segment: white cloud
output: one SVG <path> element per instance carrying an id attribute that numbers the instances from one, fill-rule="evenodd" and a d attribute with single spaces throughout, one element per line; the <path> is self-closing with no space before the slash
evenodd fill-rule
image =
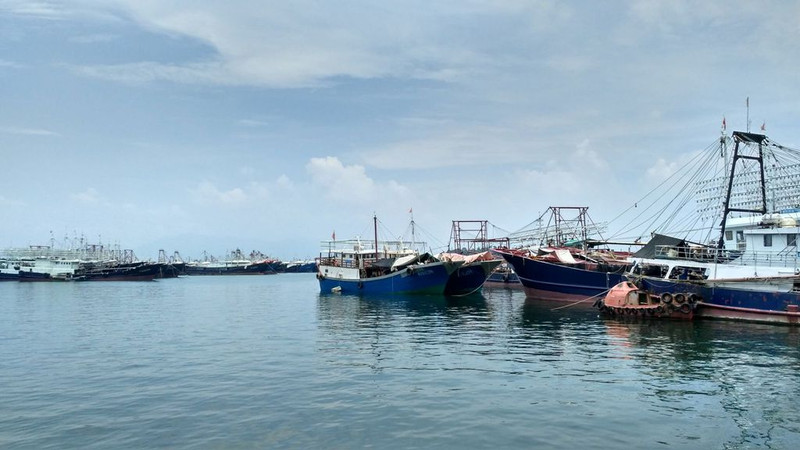
<path id="1" fill-rule="evenodd" d="M 12 127 L 0 127 L 0 133 L 3 134 L 28 135 L 29 136 L 60 136 L 60 134 L 56 132 L 44 129 L 34 128 Z"/>
<path id="2" fill-rule="evenodd" d="M 84 191 L 80 193 L 75 193 L 70 195 L 71 199 L 76 202 L 89 205 L 92 204 L 96 204 L 100 203 L 101 199 L 99 194 L 96 189 L 90 187 Z"/>
<path id="3" fill-rule="evenodd" d="M 31 16 L 43 19 L 61 19 L 69 15 L 68 10 L 69 9 L 58 3 L 50 1 L 5 0 L 0 6 L 0 10 L 9 14 L 23 16 Z"/>
<path id="4" fill-rule="evenodd" d="M 240 188 L 235 188 L 225 191 L 221 190 L 209 181 L 203 181 L 195 188 L 190 190 L 196 202 L 203 204 L 216 204 L 232 206 L 237 206 L 246 202 L 248 197 L 244 190 Z"/>
<path id="5" fill-rule="evenodd" d="M 294 189 L 294 185 L 290 178 L 284 174 L 281 174 L 276 181 L 276 185 L 280 188 L 288 190 Z"/>
<path id="6" fill-rule="evenodd" d="M 336 157 L 329 156 L 324 158 L 312 158 L 306 165 L 306 170 L 312 179 L 312 183 L 322 189 L 326 197 L 334 200 L 346 202 L 361 202 L 370 201 L 376 197 L 376 186 L 374 181 L 366 175 L 365 168 L 359 165 L 346 166 Z"/>
<path id="7" fill-rule="evenodd" d="M 396 201 L 406 201 L 410 193 L 409 188 L 393 180 L 379 183 L 368 176 L 364 167 L 360 165 L 345 166 L 337 157 L 329 157 L 322 158 L 311 158 L 306 165 L 306 171 L 310 176 L 313 185 L 328 199 L 343 203 L 376 206 L 376 203 L 386 204 Z"/>
<path id="8" fill-rule="evenodd" d="M 576 150 L 571 157 L 572 161 L 580 162 L 581 167 L 585 170 L 589 170 L 596 174 L 598 170 L 605 170 L 609 169 L 609 164 L 595 151 L 591 147 L 589 139 L 586 139 L 578 144 Z"/>
<path id="9" fill-rule="evenodd" d="M 202 59 L 178 65 L 143 61 L 114 65 L 96 65 L 74 69 L 85 75 L 132 83 L 166 80 L 184 83 L 242 84 L 287 88 L 326 86 L 337 77 L 364 79 L 387 78 L 405 78 L 447 81 L 461 79 L 500 60 L 498 51 L 484 47 L 487 41 L 467 30 L 484 25 L 487 18 L 522 15 L 545 17 L 545 9 L 550 20 L 530 22 L 533 29 L 552 24 L 552 18 L 560 7 L 549 2 L 493 4 L 482 2 L 459 2 L 436 6 L 410 1 L 372 6 L 360 3 L 330 5 L 301 0 L 287 4 L 254 4 L 248 1 L 212 2 L 163 2 L 139 0 L 102 3 L 103 9 L 117 10 L 122 17 L 131 18 L 145 27 L 157 32 L 191 37 L 212 47 L 216 52 Z M 447 37 L 448 31 L 460 36 L 456 41 Z"/>

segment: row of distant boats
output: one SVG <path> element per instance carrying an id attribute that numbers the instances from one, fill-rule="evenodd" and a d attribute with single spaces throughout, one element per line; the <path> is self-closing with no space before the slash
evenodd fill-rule
<path id="1" fill-rule="evenodd" d="M 569 242 L 557 236 L 542 245 L 516 248 L 494 247 L 489 251 L 468 254 L 442 253 L 435 256 L 377 241 L 377 221 L 374 241 L 323 241 L 317 275 L 321 293 L 362 294 L 413 294 L 468 295 L 479 291 L 487 283 L 509 286 L 521 285 L 528 297 L 576 304 L 591 302 L 603 314 L 620 318 L 672 318 L 689 319 L 704 317 L 800 325 L 800 278 L 798 245 L 800 210 L 795 207 L 767 213 L 765 171 L 761 168 L 759 182 L 751 182 L 750 190 L 760 194 L 763 204 L 746 208 L 735 205 L 731 195 L 738 164 L 764 164 L 765 148 L 772 143 L 763 135 L 734 131 L 732 138 L 736 145 L 730 165 L 730 181 L 720 209 L 723 217 L 718 229 L 720 238 L 704 245 L 681 237 L 655 234 L 636 252 L 612 250 L 605 242 L 585 238 Z M 800 177 L 795 164 L 789 176 L 793 179 Z M 755 148 L 755 153 L 746 154 L 744 148 Z M 800 205 L 800 198 L 792 198 L 791 204 Z M 731 212 L 740 213 L 739 217 L 729 218 Z"/>
<path id="2" fill-rule="evenodd" d="M 215 259 L 200 261 L 184 262 L 178 259 L 164 260 L 156 262 L 142 261 L 122 261 L 111 258 L 91 258 L 79 257 L 77 251 L 70 254 L 55 251 L 48 247 L 37 246 L 29 249 L 17 249 L 9 252 L 12 256 L 0 257 L 0 281 L 143 281 L 189 275 L 258 275 L 301 272 L 312 273 L 317 270 L 316 261 L 302 260 L 287 262 L 269 258 L 248 258 L 239 251 L 232 252 L 231 258 L 220 260 Z"/>

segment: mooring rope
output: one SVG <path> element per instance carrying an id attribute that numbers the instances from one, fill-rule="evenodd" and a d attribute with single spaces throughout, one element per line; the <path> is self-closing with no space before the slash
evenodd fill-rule
<path id="1" fill-rule="evenodd" d="M 551 309 L 551 311 L 559 310 L 564 308 L 571 307 L 584 302 L 604 295 L 608 293 L 610 289 L 608 289 L 598 294 L 567 305 L 562 306 L 554 308 Z"/>

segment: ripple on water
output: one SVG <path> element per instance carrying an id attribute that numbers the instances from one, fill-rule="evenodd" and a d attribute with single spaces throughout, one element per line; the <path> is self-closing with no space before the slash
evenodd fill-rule
<path id="1" fill-rule="evenodd" d="M 0 445 L 13 448 L 116 447 L 351 447 L 578 448 L 702 448 L 764 446 L 789 448 L 800 439 L 800 357 L 797 330 L 723 322 L 620 322 L 602 319 L 587 305 L 566 308 L 506 290 L 488 290 L 482 295 L 458 299 L 431 297 L 368 298 L 319 294 L 314 275 L 263 277 L 195 277 L 149 283 L 86 283 L 0 284 L 0 433 Z"/>

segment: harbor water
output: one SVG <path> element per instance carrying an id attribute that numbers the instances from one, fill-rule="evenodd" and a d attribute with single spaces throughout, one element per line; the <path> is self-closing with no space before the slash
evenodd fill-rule
<path id="1" fill-rule="evenodd" d="M 149 282 L 0 283 L 0 448 L 401 448 L 553 448 L 557 449 L 658 448 L 797 448 L 800 443 L 800 332 L 799 328 L 714 321 L 619 321 L 601 318 L 587 303 L 569 307 L 526 298 L 520 290 L 490 289 L 470 298 L 416 297 L 379 298 L 321 295 L 314 274 L 285 274 L 268 276 L 187 277 Z"/>

